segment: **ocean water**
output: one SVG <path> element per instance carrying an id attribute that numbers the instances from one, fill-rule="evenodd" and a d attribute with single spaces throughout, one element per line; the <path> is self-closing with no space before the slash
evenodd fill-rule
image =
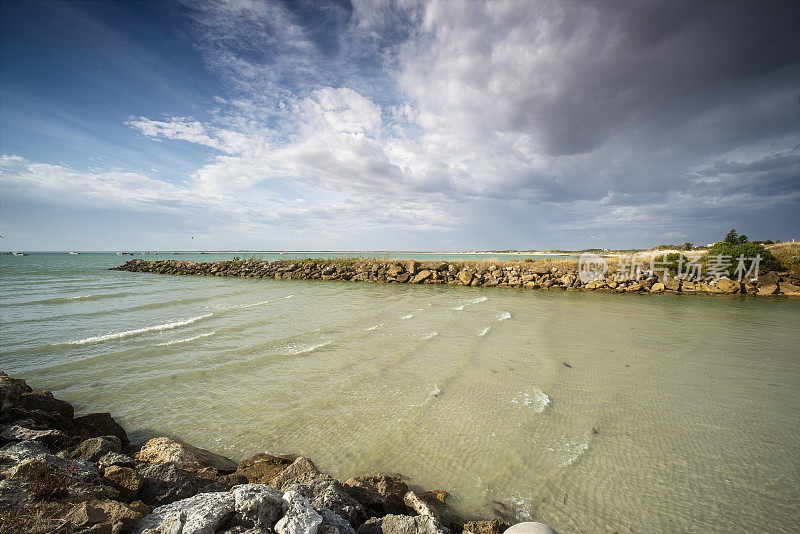
<path id="1" fill-rule="evenodd" d="M 24 257 L 0 256 L 0 368 L 75 404 L 79 411 L 111 411 L 136 440 L 166 433 L 239 460 L 258 452 L 305 454 L 337 478 L 382 472 L 402 473 L 413 489 L 448 489 L 454 509 L 467 518 L 500 516 L 545 521 L 561 532 L 796 532 L 800 508 L 800 300 L 668 295 L 618 295 L 481 288 L 169 276 L 106 270 L 129 258 L 108 254 L 33 254 Z M 216 259 L 235 255 L 161 255 L 157 258 Z"/>

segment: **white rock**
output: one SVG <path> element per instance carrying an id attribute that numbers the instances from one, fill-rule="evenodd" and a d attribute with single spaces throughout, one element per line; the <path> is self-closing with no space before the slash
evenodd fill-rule
<path id="1" fill-rule="evenodd" d="M 313 509 L 307 499 L 294 489 L 286 492 L 283 496 L 285 515 L 275 526 L 275 531 L 279 534 L 316 534 L 322 521 L 322 517 Z"/>
<path id="2" fill-rule="evenodd" d="M 231 491 L 235 500 L 235 511 L 245 520 L 252 523 L 257 527 L 272 528 L 281 516 L 283 509 L 283 496 L 281 492 L 265 484 L 244 484 L 233 487 Z"/>
<path id="3" fill-rule="evenodd" d="M 442 517 L 439 511 L 435 507 L 424 502 L 412 491 L 408 491 L 404 497 L 404 502 L 406 506 L 414 511 L 421 516 L 428 516 L 433 517 L 439 521 L 442 522 Z"/>
<path id="4" fill-rule="evenodd" d="M 151 514 L 143 518 L 139 524 L 133 529 L 134 534 L 214 534 L 218 529 L 235 511 L 235 498 L 231 492 L 218 492 L 216 493 L 203 493 L 156 508 Z"/>

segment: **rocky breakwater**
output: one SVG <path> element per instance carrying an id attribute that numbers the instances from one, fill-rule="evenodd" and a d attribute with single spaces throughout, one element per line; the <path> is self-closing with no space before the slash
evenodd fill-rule
<path id="1" fill-rule="evenodd" d="M 740 282 L 723 277 L 717 280 L 691 281 L 656 273 L 634 279 L 610 273 L 604 278 L 588 282 L 581 281 L 575 262 L 545 260 L 530 262 L 498 262 L 476 261 L 444 262 L 419 262 L 412 260 L 326 260 L 312 259 L 293 261 L 236 260 L 213 262 L 166 260 L 159 261 L 134 259 L 112 270 L 180 275 L 213 276 L 302 280 L 331 280 L 385 283 L 440 284 L 480 287 L 505 287 L 532 289 L 602 291 L 620 293 L 641 293 L 740 294 L 764 296 L 777 295 L 800 296 L 800 278 L 785 272 L 772 271 L 761 274 L 756 282 Z"/>
<path id="2" fill-rule="evenodd" d="M 35 393 L 24 380 L 12 378 L 0 371 L 0 533 L 115 534 L 119 533 L 154 534 L 501 534 L 510 527 L 500 519 L 463 522 L 448 509 L 446 491 L 413 492 L 398 475 L 360 476 L 341 482 L 319 471 L 309 458 L 258 454 L 240 463 L 168 437 L 156 437 L 140 445 L 131 444 L 124 429 L 107 413 L 91 413 L 75 418 L 73 406 L 45 391 Z M 555 532 L 540 523 L 519 523 L 510 528 L 513 534 Z"/>

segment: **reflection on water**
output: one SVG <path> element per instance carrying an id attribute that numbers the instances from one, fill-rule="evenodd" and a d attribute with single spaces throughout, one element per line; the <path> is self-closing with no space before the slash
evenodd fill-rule
<path id="1" fill-rule="evenodd" d="M 338 478 L 377 472 L 400 472 L 413 487 L 450 489 L 456 509 L 466 516 L 490 517 L 496 513 L 543 520 L 564 532 L 729 531 L 744 524 L 756 531 L 791 532 L 800 513 L 800 431 L 800 357 L 795 330 L 800 321 L 800 301 L 670 295 L 613 295 L 479 288 L 161 276 L 104 270 L 121 259 L 107 255 L 0 257 L 0 367 L 75 403 L 82 410 L 111 410 L 139 439 L 157 433 L 177 434 L 192 443 L 240 459 L 260 451 L 306 454 Z"/>

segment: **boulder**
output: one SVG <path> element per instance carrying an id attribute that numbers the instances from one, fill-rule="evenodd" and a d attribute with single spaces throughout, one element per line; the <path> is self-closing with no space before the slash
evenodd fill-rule
<path id="1" fill-rule="evenodd" d="M 421 271 L 415 275 L 411 281 L 411 283 L 418 284 L 429 278 L 432 274 L 433 272 L 430 270 L 425 269 Z"/>
<path id="2" fill-rule="evenodd" d="M 292 484 L 301 484 L 309 482 L 315 478 L 319 477 L 321 474 L 310 459 L 301 456 L 296 459 L 285 469 L 273 479 L 272 486 L 282 491 L 286 491 Z"/>
<path id="3" fill-rule="evenodd" d="M 434 518 L 441 522 L 442 518 L 441 514 L 436 507 L 423 501 L 412 491 L 408 491 L 404 497 L 404 502 L 408 510 L 412 511 L 421 516 L 429 516 Z"/>
<path id="4" fill-rule="evenodd" d="M 652 284 L 649 291 L 652 293 L 659 293 L 664 291 L 665 289 L 665 284 L 660 282 L 655 282 L 657 283 Z"/>
<path id="5" fill-rule="evenodd" d="M 120 453 L 121 449 L 121 444 L 120 439 L 116 436 L 111 435 L 91 438 L 82 441 L 70 454 L 70 458 L 79 458 L 93 462 L 97 462 L 108 453 Z"/>
<path id="6" fill-rule="evenodd" d="M 419 495 L 419 497 L 422 501 L 436 505 L 446 505 L 446 500 L 449 495 L 448 491 L 440 490 L 428 490 Z"/>
<path id="7" fill-rule="evenodd" d="M 667 290 L 674 291 L 680 291 L 680 281 L 670 276 L 666 276 L 662 282 Z"/>
<path id="8" fill-rule="evenodd" d="M 419 262 L 418 262 L 414 260 L 409 260 L 403 263 L 406 271 L 412 276 L 416 275 L 417 274 L 417 270 L 419 267 Z"/>
<path id="9" fill-rule="evenodd" d="M 117 452 L 106 452 L 97 462 L 98 467 L 102 469 L 112 466 L 135 467 L 135 463 L 132 458 L 124 454 Z"/>
<path id="10" fill-rule="evenodd" d="M 796 295 L 800 294 L 800 286 L 787 282 L 780 282 L 779 287 L 780 293 L 788 295 L 792 295 L 796 296 Z"/>
<path id="11" fill-rule="evenodd" d="M 138 470 L 143 478 L 143 482 L 139 494 L 141 500 L 146 504 L 152 506 L 160 506 L 193 496 L 199 492 L 202 482 L 200 476 L 196 473 L 182 468 L 175 464 L 161 463 L 151 463 Z"/>
<path id="12" fill-rule="evenodd" d="M 94 481 L 100 477 L 100 473 L 96 466 L 92 463 L 84 460 L 76 459 L 66 459 L 55 455 L 47 454 L 27 459 L 19 463 L 8 472 L 9 476 L 19 478 L 23 478 L 33 480 L 41 474 L 43 469 L 60 476 L 64 477 L 71 482 L 73 481 L 90 482 Z"/>
<path id="13" fill-rule="evenodd" d="M 503 534 L 509 527 L 509 525 L 500 519 L 496 518 L 490 521 L 472 521 L 465 524 L 463 528 L 463 534 Z"/>
<path id="14" fill-rule="evenodd" d="M 92 529 L 91 532 L 128 532 L 141 520 L 142 515 L 124 504 L 113 500 L 92 500 L 82 502 L 70 511 L 64 519 L 74 530 L 88 529 L 97 525 L 104 525 L 104 529 Z"/>
<path id="15" fill-rule="evenodd" d="M 198 468 L 212 467 L 220 473 L 233 473 L 237 467 L 236 462 L 220 455 L 190 445 L 168 437 L 158 437 L 150 440 L 134 455 L 135 460 L 153 463 L 173 463 L 185 468 Z"/>
<path id="16" fill-rule="evenodd" d="M 103 477 L 107 483 L 118 490 L 120 499 L 126 502 L 132 501 L 136 499 L 143 482 L 143 478 L 141 474 L 131 467 L 109 466 L 105 470 Z"/>
<path id="17" fill-rule="evenodd" d="M 54 398 L 51 392 L 47 391 L 24 393 L 18 398 L 17 405 L 22 408 L 29 410 L 34 410 L 51 413 L 56 413 L 68 419 L 72 419 L 74 415 L 74 410 L 72 405 L 65 401 Z"/>
<path id="18" fill-rule="evenodd" d="M 203 493 L 156 508 L 152 513 L 142 519 L 134 529 L 133 534 L 214 534 L 233 514 L 235 510 L 235 498 L 231 492 L 218 492 L 216 493 Z"/>
<path id="19" fill-rule="evenodd" d="M 77 430 L 84 438 L 98 437 L 112 435 L 118 437 L 123 447 L 128 445 L 129 441 L 125 430 L 113 419 L 109 413 L 91 413 L 74 419 L 74 423 Z"/>
<path id="20" fill-rule="evenodd" d="M 0 411 L 5 411 L 11 406 L 16 405 L 19 399 L 23 394 L 32 392 L 32 390 L 23 379 L 15 379 L 10 377 L 5 373 L 0 370 Z"/>
<path id="21" fill-rule="evenodd" d="M 327 475 L 320 475 L 316 478 L 306 483 L 291 485 L 288 489 L 297 491 L 310 501 L 311 505 L 316 509 L 327 508 L 331 510 L 348 521 L 355 526 L 362 524 L 367 518 L 367 514 L 362 505 L 347 493 L 338 481 Z"/>
<path id="22" fill-rule="evenodd" d="M 284 503 L 283 507 L 285 514 L 275 525 L 275 531 L 279 534 L 316 534 L 322 522 L 322 517 L 313 509 L 308 501 L 297 491 L 289 490 L 283 496 Z"/>
<path id="23" fill-rule="evenodd" d="M 768 271 L 763 273 L 759 275 L 756 281 L 756 285 L 759 289 L 763 287 L 777 284 L 780 280 L 780 276 L 776 272 L 772 271 Z"/>
<path id="24" fill-rule="evenodd" d="M 293 463 L 289 458 L 260 453 L 255 455 L 248 459 L 241 462 L 235 471 L 245 476 L 250 483 L 265 484 L 270 484 L 276 476 Z"/>
<path id="25" fill-rule="evenodd" d="M 463 285 L 469 285 L 472 281 L 474 275 L 470 270 L 466 269 L 462 269 L 458 274 L 458 278 Z"/>
<path id="26" fill-rule="evenodd" d="M 450 530 L 433 517 L 427 516 L 386 515 L 380 518 L 372 518 L 358 528 L 357 534 L 450 534 Z"/>
<path id="27" fill-rule="evenodd" d="M 18 463 L 28 459 L 43 457 L 49 452 L 44 444 L 38 441 L 28 440 L 14 443 L 8 444 L 0 448 L 0 457 L 7 457 Z"/>
<path id="28" fill-rule="evenodd" d="M 283 511 L 283 495 L 278 491 L 264 484 L 245 484 L 234 487 L 231 492 L 234 497 L 237 522 L 240 526 L 251 528 L 260 528 L 271 529 L 282 515 Z"/>
<path id="29" fill-rule="evenodd" d="M 351 478 L 345 481 L 343 486 L 344 490 L 369 511 L 370 515 L 379 516 L 390 514 L 405 514 L 404 496 L 409 490 L 406 484 L 399 477 L 388 475 L 375 475 L 373 476 L 363 476 Z"/>
<path id="30" fill-rule="evenodd" d="M 321 527 L 330 527 L 325 530 L 331 531 L 327 534 L 355 534 L 355 530 L 349 522 L 328 508 L 322 508 L 317 511 L 321 516 L 323 520 Z"/>
<path id="31" fill-rule="evenodd" d="M 770 284 L 768 285 L 759 286 L 757 295 L 772 295 L 778 292 L 778 284 Z"/>
<path id="32" fill-rule="evenodd" d="M 723 277 L 718 280 L 717 284 L 717 288 L 724 293 L 731 294 L 737 292 L 739 288 L 738 284 L 734 282 L 727 278 Z"/>
<path id="33" fill-rule="evenodd" d="M 511 527 L 504 532 L 510 534 L 558 534 L 555 530 L 545 524 L 537 522 L 522 522 L 511 526 Z"/>
<path id="34" fill-rule="evenodd" d="M 18 425 L 12 425 L 5 428 L 0 434 L 0 438 L 11 441 L 38 441 L 42 443 L 52 451 L 56 451 L 60 450 L 69 444 L 71 440 L 69 436 L 59 430 L 48 429 L 46 430 L 37 430 Z"/>

